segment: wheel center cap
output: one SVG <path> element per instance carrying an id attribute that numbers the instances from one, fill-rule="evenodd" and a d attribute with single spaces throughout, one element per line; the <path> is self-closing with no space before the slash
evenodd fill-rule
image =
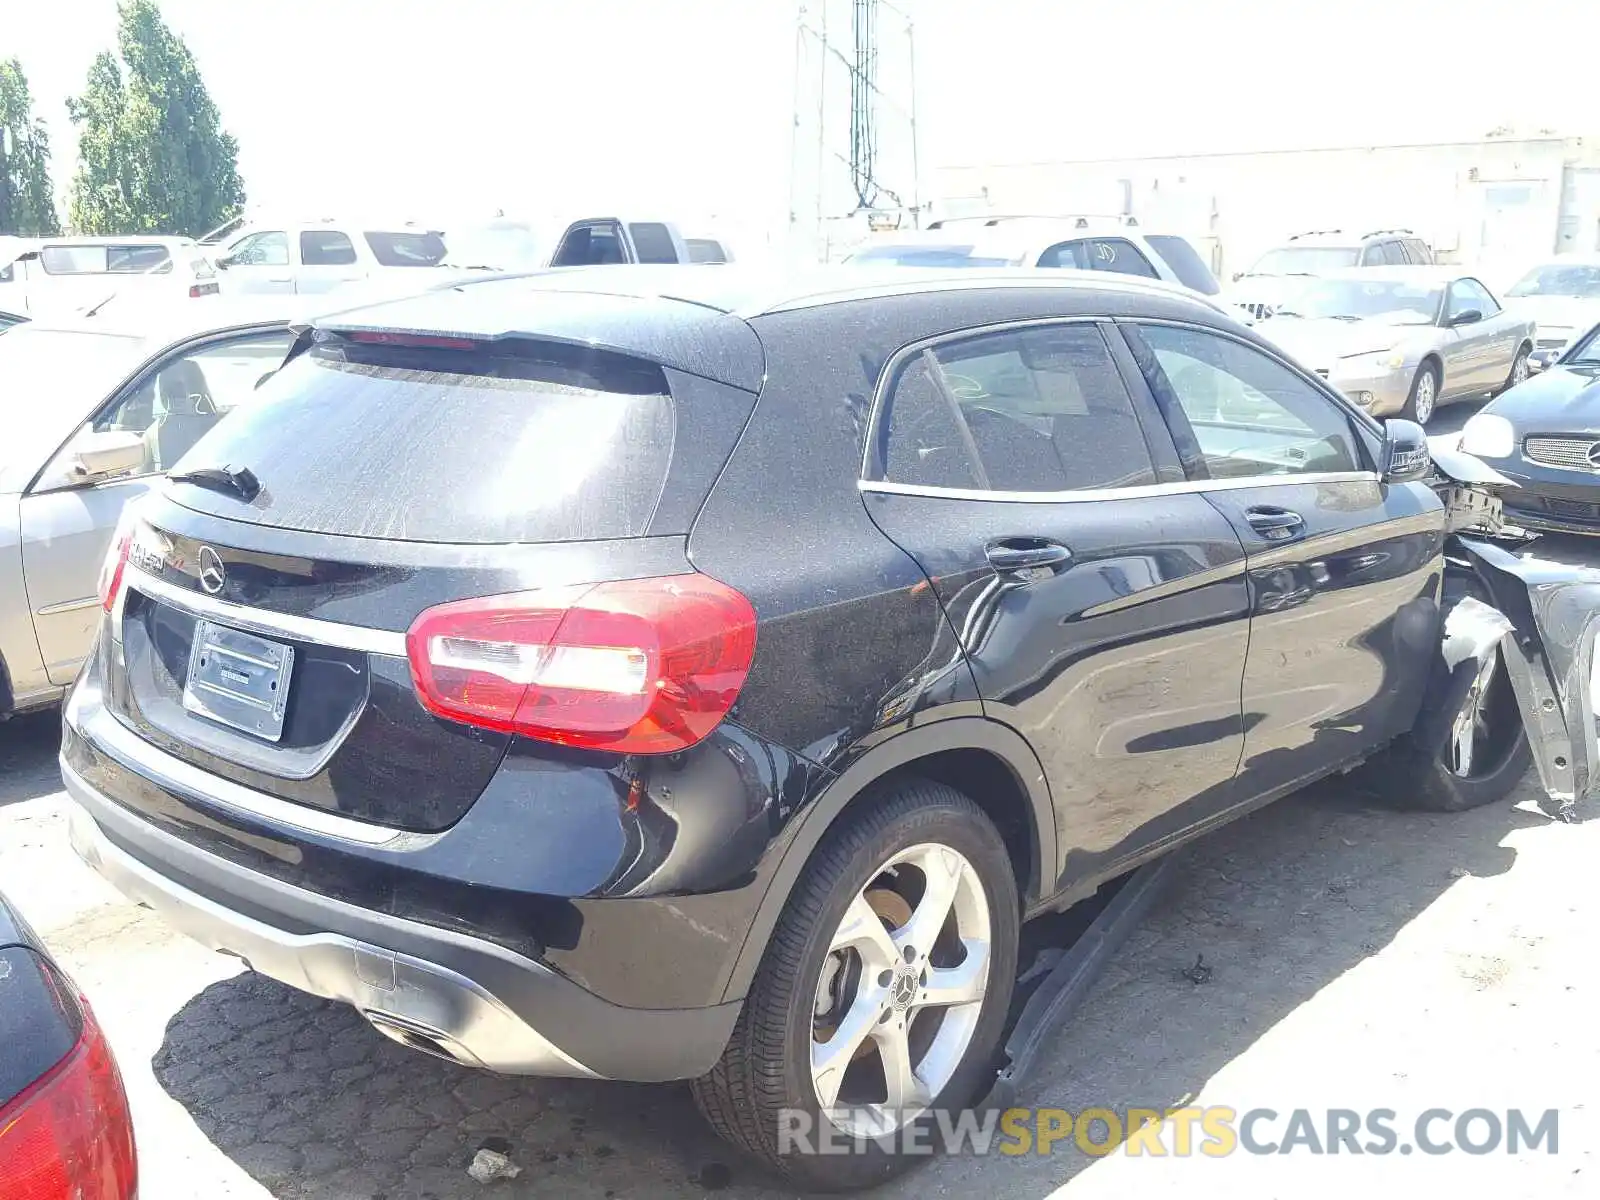
<path id="1" fill-rule="evenodd" d="M 918 985 L 918 974 L 913 968 L 901 968 L 896 973 L 890 987 L 889 995 L 891 1007 L 898 1012 L 906 1012 L 915 997 Z"/>

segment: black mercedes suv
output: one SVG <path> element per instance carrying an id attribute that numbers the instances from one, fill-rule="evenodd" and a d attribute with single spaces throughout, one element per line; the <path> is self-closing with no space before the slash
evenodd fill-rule
<path id="1" fill-rule="evenodd" d="M 710 1121 L 732 1140 L 811 1185 L 872 1182 L 901 1163 L 892 1146 L 836 1157 L 783 1154 L 786 1110 L 867 1136 L 970 1104 L 991 1073 L 1015 981 L 1020 923 L 1073 903 L 1141 862 L 1309 781 L 1389 752 L 1382 783 L 1411 802 L 1456 808 L 1505 795 L 1530 762 L 1500 679 L 1470 693 L 1467 754 L 1400 755 L 1439 652 L 1444 515 L 1415 426 L 1381 427 L 1207 301 L 1153 283 L 1049 272 L 846 275 L 780 285 L 741 273 L 599 268 L 474 282 L 324 320 L 306 331 L 256 404 L 219 425 L 125 521 L 104 571 L 99 643 L 67 703 L 62 759 L 79 853 L 118 886 L 200 940 L 289 985 L 355 1005 L 382 1033 L 419 1049 L 497 1071 L 651 1081 L 689 1078 Z"/>

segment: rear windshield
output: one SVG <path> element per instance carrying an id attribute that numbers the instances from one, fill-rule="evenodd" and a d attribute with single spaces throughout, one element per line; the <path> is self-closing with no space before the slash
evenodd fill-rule
<path id="1" fill-rule="evenodd" d="M 1206 295 L 1214 295 L 1220 292 L 1220 286 L 1214 275 L 1188 241 L 1181 236 L 1148 234 L 1146 240 L 1168 265 L 1186 287 Z"/>
<path id="2" fill-rule="evenodd" d="M 51 245 L 41 248 L 39 260 L 44 272 L 51 275 L 163 272 L 171 271 L 171 257 L 167 247 L 160 245 L 135 245 L 96 244 L 92 245 Z"/>
<path id="3" fill-rule="evenodd" d="M 367 231 L 363 236 L 377 261 L 384 267 L 430 267 L 438 265 L 446 257 L 447 249 L 443 238 L 435 232 L 399 232 Z"/>
<path id="4" fill-rule="evenodd" d="M 263 385 L 259 400 L 223 422 L 177 465 L 179 471 L 205 466 L 249 467 L 263 488 L 249 505 L 229 493 L 173 484 L 173 496 L 189 507 L 255 523 L 313 532 L 410 541 L 465 543 L 551 542 L 636 536 L 645 532 L 667 480 L 677 425 L 672 397 L 659 367 L 600 352 L 541 345 L 537 357 L 461 350 L 410 350 L 329 340 L 294 359 Z"/>

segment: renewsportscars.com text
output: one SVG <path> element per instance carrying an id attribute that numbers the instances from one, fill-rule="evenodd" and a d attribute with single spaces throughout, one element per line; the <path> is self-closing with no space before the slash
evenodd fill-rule
<path id="1" fill-rule="evenodd" d="M 780 1154 L 862 1154 L 873 1144 L 904 1154 L 1046 1154 L 1073 1149 L 1099 1157 L 1119 1152 L 1134 1157 L 1224 1157 L 1241 1152 L 1254 1155 L 1522 1154 L 1559 1152 L 1559 1111 L 1430 1108 L 1407 1118 L 1389 1109 L 1237 1109 L 1225 1106 L 1169 1108 L 1088 1108 L 1076 1113 L 1060 1108 L 1012 1108 L 1004 1112 L 942 1111 L 902 1124 L 882 1109 L 831 1109 L 832 1120 L 794 1109 L 781 1112 L 777 1139 Z M 845 1129 L 871 1133 L 860 1138 Z"/>

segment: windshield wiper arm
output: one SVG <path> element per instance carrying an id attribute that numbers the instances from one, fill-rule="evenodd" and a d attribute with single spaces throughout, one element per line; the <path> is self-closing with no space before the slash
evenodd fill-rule
<path id="1" fill-rule="evenodd" d="M 224 466 L 220 467 L 202 467 L 168 475 L 169 482 L 185 483 L 215 491 L 234 494 L 248 504 L 260 494 L 262 488 L 259 480 L 248 467 L 238 468 Z"/>

